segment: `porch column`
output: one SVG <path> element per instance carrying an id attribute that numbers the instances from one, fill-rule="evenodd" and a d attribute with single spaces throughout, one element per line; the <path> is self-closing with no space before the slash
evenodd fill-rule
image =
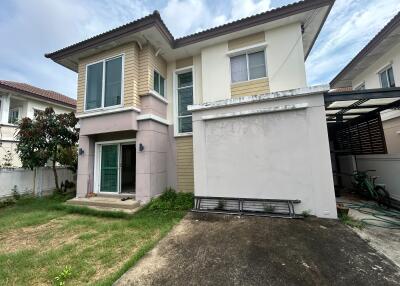
<path id="1" fill-rule="evenodd" d="M 79 139 L 79 143 L 80 155 L 78 155 L 77 185 L 77 192 L 76 197 L 87 197 L 88 194 L 93 192 L 94 174 L 94 164 L 95 144 L 94 140 L 89 136 L 80 135 Z"/>
<path id="2" fill-rule="evenodd" d="M 10 94 L 6 94 L 8 95 L 3 95 L 1 98 L 1 116 L 0 120 L 1 124 L 7 124 L 8 122 L 9 115 L 10 101 Z"/>
<path id="3" fill-rule="evenodd" d="M 136 139 L 137 152 L 136 157 L 136 200 L 143 202 L 148 202 L 151 198 L 161 194 L 167 186 L 167 158 L 168 138 L 167 125 L 155 121 L 150 119 L 140 120 L 138 122 L 139 130 Z M 144 149 L 140 150 L 140 145 L 141 143 Z"/>

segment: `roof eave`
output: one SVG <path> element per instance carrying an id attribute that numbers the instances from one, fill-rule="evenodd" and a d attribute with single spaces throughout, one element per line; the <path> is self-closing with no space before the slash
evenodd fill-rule
<path id="1" fill-rule="evenodd" d="M 400 23 L 400 12 L 373 38 L 347 65 L 335 76 L 335 77 L 330 83 L 331 87 L 339 86 L 338 82 L 339 84 L 343 80 L 344 82 L 350 81 L 349 79 L 345 80 L 342 79 L 347 73 L 367 55 L 371 52 L 389 35 L 393 32 L 393 30 L 397 28 Z"/>
<path id="2" fill-rule="evenodd" d="M 0 88 L 3 89 L 14 92 L 22 94 L 39 99 L 52 102 L 57 104 L 60 105 L 74 109 L 76 109 L 76 105 L 64 102 L 54 99 L 47 97 L 34 93 L 23 90 L 0 83 Z"/>

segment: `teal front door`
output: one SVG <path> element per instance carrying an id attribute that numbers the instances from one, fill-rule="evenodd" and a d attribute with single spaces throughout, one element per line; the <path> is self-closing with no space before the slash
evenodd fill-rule
<path id="1" fill-rule="evenodd" d="M 118 167 L 119 169 L 118 150 L 119 146 L 117 143 L 113 145 L 102 145 L 101 150 L 101 174 L 100 191 L 103 192 L 118 193 L 119 185 L 119 174 Z"/>

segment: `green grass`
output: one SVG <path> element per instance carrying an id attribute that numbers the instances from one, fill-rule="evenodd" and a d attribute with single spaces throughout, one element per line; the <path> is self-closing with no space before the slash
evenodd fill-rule
<path id="1" fill-rule="evenodd" d="M 67 267 L 71 266 L 71 272 L 66 281 L 66 285 L 110 285 L 132 266 L 145 254 L 182 219 L 188 209 L 192 206 L 193 198 L 191 194 L 176 194 L 168 191 L 166 194 L 155 200 L 133 215 L 117 212 L 107 212 L 94 210 L 83 207 L 69 206 L 62 203 L 68 198 L 61 196 L 56 196 L 45 198 L 22 198 L 13 205 L 0 208 L 0 285 L 48 285 L 54 284 L 55 278 Z"/>
<path id="2" fill-rule="evenodd" d="M 343 224 L 348 225 L 348 226 L 361 229 L 365 227 L 365 224 L 361 221 L 355 219 L 348 215 L 344 214 L 343 215 L 339 215 L 339 218 Z"/>

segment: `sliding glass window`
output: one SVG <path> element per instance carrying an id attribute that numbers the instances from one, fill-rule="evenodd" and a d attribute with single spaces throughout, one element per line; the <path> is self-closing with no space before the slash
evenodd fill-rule
<path id="1" fill-rule="evenodd" d="M 118 106 L 121 104 L 122 96 L 122 72 L 123 60 L 121 56 L 115 58 L 104 60 L 100 62 L 88 65 L 87 68 L 86 95 L 85 110 L 88 110 L 113 106 Z"/>

